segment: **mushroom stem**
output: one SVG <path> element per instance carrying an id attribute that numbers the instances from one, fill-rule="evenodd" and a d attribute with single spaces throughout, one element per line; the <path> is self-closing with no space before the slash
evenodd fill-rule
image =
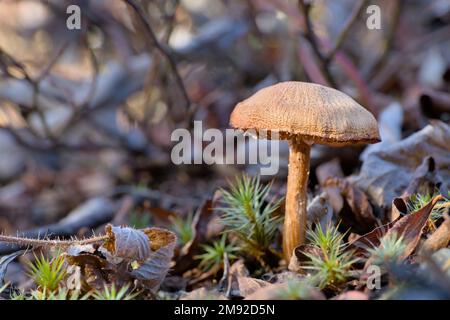
<path id="1" fill-rule="evenodd" d="M 286 261 L 289 262 L 294 249 L 305 241 L 307 214 L 306 208 L 307 202 L 307 183 L 309 174 L 310 156 L 311 146 L 298 138 L 292 138 L 289 142 L 289 147 L 290 151 L 286 199 L 286 204 L 284 225 L 283 238 L 283 250 Z"/>

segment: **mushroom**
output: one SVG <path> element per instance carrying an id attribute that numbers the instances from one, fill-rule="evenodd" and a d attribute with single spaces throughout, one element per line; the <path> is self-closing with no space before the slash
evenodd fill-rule
<path id="1" fill-rule="evenodd" d="M 264 132 L 266 137 L 271 138 L 270 132 L 279 132 L 279 140 L 288 140 L 290 149 L 283 237 L 283 250 L 286 261 L 289 261 L 294 249 L 305 241 L 306 231 L 307 182 L 309 174 L 310 152 L 313 143 L 334 146 L 340 146 L 375 143 L 380 141 L 377 122 L 373 115 L 350 97 L 340 91 L 317 84 L 290 81 L 280 83 L 262 89 L 247 99 L 237 104 L 230 117 L 230 125 L 235 128 L 243 130 L 251 130 L 259 134 Z"/>

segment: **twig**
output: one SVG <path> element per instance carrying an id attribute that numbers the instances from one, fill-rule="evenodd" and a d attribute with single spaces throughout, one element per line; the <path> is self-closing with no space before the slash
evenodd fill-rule
<path id="1" fill-rule="evenodd" d="M 34 246 L 55 246 L 64 247 L 73 245 L 77 244 L 78 245 L 82 245 L 94 243 L 107 240 L 109 237 L 108 235 L 96 236 L 90 238 L 82 239 L 61 240 L 59 239 L 36 239 L 16 236 L 0 235 L 0 242 L 6 242 L 15 245 L 31 247 Z"/>
<path id="2" fill-rule="evenodd" d="M 168 63 L 176 80 L 177 84 L 180 89 L 182 94 L 185 101 L 185 106 L 186 110 L 190 115 L 191 102 L 188 94 L 182 79 L 178 71 L 176 63 L 170 52 L 159 42 L 154 32 L 152 27 L 145 14 L 141 7 L 133 0 L 124 0 L 134 11 L 137 15 L 141 21 L 147 32 L 150 38 L 152 43 L 159 52 L 164 56 Z"/>
<path id="3" fill-rule="evenodd" d="M 329 52 L 325 59 L 326 63 L 329 64 L 333 59 L 336 53 L 340 48 L 344 42 L 348 35 L 350 30 L 361 14 L 368 0 L 362 0 L 354 7 L 350 16 L 345 23 L 344 26 L 337 37 L 336 41 L 333 47 Z"/>
<path id="4" fill-rule="evenodd" d="M 306 4 L 304 0 L 299 0 L 298 3 L 299 9 L 302 14 L 304 21 L 304 26 L 305 28 L 304 33 L 304 37 L 308 40 L 311 45 L 313 51 L 317 57 L 319 61 L 319 68 L 329 84 L 334 87 L 336 87 L 336 82 L 330 72 L 326 63 L 326 59 L 320 50 L 318 42 L 315 34 L 313 30 L 312 25 L 309 14 L 310 12 L 310 4 Z"/>
<path id="5" fill-rule="evenodd" d="M 93 198 L 75 209 L 64 218 L 57 223 L 22 232 L 16 236 L 0 235 L 0 255 L 10 253 L 20 249 L 23 246 L 43 246 L 47 245 L 52 246 L 65 246 L 73 244 L 83 244 L 105 240 L 99 237 L 94 237 L 80 240 L 70 239 L 74 235 L 78 233 L 80 229 L 84 228 L 89 229 L 95 228 L 103 224 L 111 221 L 116 211 L 116 204 L 105 198 Z M 68 240 L 58 240 L 62 237 L 70 238 Z"/>

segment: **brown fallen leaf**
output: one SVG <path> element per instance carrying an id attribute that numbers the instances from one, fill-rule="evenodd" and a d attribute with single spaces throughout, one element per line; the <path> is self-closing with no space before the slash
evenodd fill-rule
<path id="1" fill-rule="evenodd" d="M 441 179 L 441 189 L 445 191 L 448 189 L 448 181 L 450 181 L 450 143 L 450 126 L 440 121 L 432 120 L 428 126 L 406 138 L 382 150 L 373 152 L 368 154 L 361 168 L 360 174 L 350 179 L 366 193 L 370 201 L 379 208 L 386 214 L 390 214 L 392 199 L 396 198 L 406 190 L 410 184 L 417 167 L 422 164 L 423 159 L 431 155 L 435 162 L 435 170 Z"/>
<path id="2" fill-rule="evenodd" d="M 86 246 L 72 246 L 68 248 L 65 254 L 67 262 L 69 263 L 69 267 L 79 267 L 77 268 L 71 268 L 68 283 L 72 283 L 71 286 L 78 286 L 77 284 L 73 284 L 74 281 L 79 282 L 84 291 L 89 291 L 93 289 L 101 290 L 104 286 L 104 284 L 110 282 L 115 274 L 114 267 L 105 259 L 101 257 L 93 246 L 90 245 Z"/>
<path id="3" fill-rule="evenodd" d="M 433 198 L 430 202 L 419 210 L 413 213 L 404 216 L 391 223 L 390 222 L 390 227 L 384 235 L 379 233 L 372 233 L 371 237 L 372 247 L 375 247 L 374 242 L 378 248 L 380 240 L 383 236 L 388 237 L 392 236 L 401 237 L 406 245 L 402 252 L 398 258 L 399 262 L 410 256 L 416 248 L 421 238 L 423 230 L 427 223 L 429 217 L 434 206 L 442 198 L 441 194 Z M 360 283 L 367 283 L 368 276 L 370 275 L 366 272 L 373 263 L 373 259 L 371 256 L 366 262 L 362 273 L 360 277 Z M 373 237 L 378 236 L 378 239 Z M 366 240 L 368 239 L 366 235 Z"/>
<path id="4" fill-rule="evenodd" d="M 109 239 L 102 246 L 109 251 L 114 257 L 129 260 L 145 261 L 149 257 L 151 252 L 149 240 L 146 234 L 142 231 L 127 227 L 116 227 L 108 224 L 105 229 Z"/>
<path id="5" fill-rule="evenodd" d="M 231 287 L 229 291 L 230 291 L 230 296 L 235 297 L 246 297 L 252 294 L 261 288 L 268 286 L 270 283 L 266 281 L 250 277 L 250 274 L 248 270 L 245 266 L 243 260 L 238 260 L 231 266 L 229 274 Z"/>
<path id="6" fill-rule="evenodd" d="M 439 250 L 439 249 L 447 247 L 450 241 L 450 218 L 447 214 L 445 217 L 444 215 L 444 220 L 435 232 L 425 241 L 420 249 L 420 251 L 434 252 Z"/>
<path id="7" fill-rule="evenodd" d="M 407 214 L 408 211 L 406 201 L 402 198 L 395 198 L 392 203 L 391 212 L 389 216 L 389 221 L 394 221 L 398 219 L 402 216 Z"/>
<path id="8" fill-rule="evenodd" d="M 70 265 L 79 266 L 85 288 L 103 289 L 104 283 L 115 283 L 119 285 L 124 284 L 135 279 L 142 286 L 154 292 L 159 288 L 168 271 L 177 239 L 173 232 L 158 228 L 150 228 L 139 230 L 127 227 L 116 227 L 109 225 L 104 229 L 109 237 L 99 249 L 91 245 L 73 246 L 68 248 L 66 254 L 67 260 Z"/>
<path id="9" fill-rule="evenodd" d="M 404 199 L 410 198 L 409 197 L 414 194 L 433 194 L 436 188 L 442 184 L 442 179 L 439 175 L 434 158 L 432 156 L 428 156 L 423 159 L 422 163 L 418 166 L 413 174 L 412 179 L 405 191 L 403 193 L 401 197 Z"/>
<path id="10" fill-rule="evenodd" d="M 422 231 L 426 224 L 434 206 L 442 198 L 441 194 L 433 198 L 429 203 L 416 212 L 406 215 L 394 221 L 382 226 L 376 228 L 370 232 L 356 239 L 348 245 L 355 248 L 355 253 L 359 254 L 363 254 L 367 248 L 377 247 L 380 243 L 380 239 L 384 236 L 389 236 L 395 234 L 402 237 L 406 243 L 408 245 L 400 258 L 404 259 L 410 255 L 415 249 L 419 241 L 422 234 Z"/>
<path id="11" fill-rule="evenodd" d="M 368 248 L 378 247 L 380 243 L 380 240 L 388 231 L 395 223 L 396 221 L 377 227 L 370 232 L 366 234 L 357 237 L 349 243 L 349 247 L 354 251 L 355 255 L 364 256 Z"/>
<path id="12" fill-rule="evenodd" d="M 316 176 L 322 188 L 327 195 L 334 212 L 340 212 L 344 204 L 344 200 L 342 196 L 339 188 L 335 186 L 326 186 L 326 181 L 330 178 L 343 178 L 344 176 L 339 160 L 340 159 L 335 158 L 330 161 L 324 163 L 320 165 L 316 168 Z"/>
<path id="13" fill-rule="evenodd" d="M 340 212 L 335 212 L 342 220 L 343 224 L 351 227 L 355 232 L 362 233 L 369 231 L 375 226 L 377 221 L 372 210 L 372 207 L 364 193 L 356 186 L 344 179 L 338 178 L 329 178 L 324 185 L 328 187 L 335 187 L 339 189 L 341 194 L 345 201 L 343 207 Z M 346 210 L 346 203 L 347 205 L 350 210 Z"/>
<path id="14" fill-rule="evenodd" d="M 404 259 L 408 257 L 415 249 L 418 244 L 424 228 L 427 222 L 432 210 L 434 206 L 438 201 L 442 199 L 442 195 L 438 195 L 433 198 L 429 203 L 416 212 L 407 215 L 399 219 L 387 233 L 386 236 L 394 235 L 401 236 L 407 245 L 400 259 Z"/>
<path id="15" fill-rule="evenodd" d="M 154 292 L 157 290 L 163 281 L 170 267 L 170 263 L 172 258 L 177 239 L 174 233 L 170 231 L 158 228 L 148 228 L 143 231 L 148 237 L 150 241 L 150 247 L 152 251 L 150 255 L 145 262 L 141 264 L 130 272 L 131 276 L 141 281 L 144 286 Z"/>

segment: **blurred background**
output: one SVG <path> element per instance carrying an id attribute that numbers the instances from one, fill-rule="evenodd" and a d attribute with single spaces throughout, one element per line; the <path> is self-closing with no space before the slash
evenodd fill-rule
<path id="1" fill-rule="evenodd" d="M 217 165 L 174 166 L 170 159 L 172 131 L 177 128 L 192 129 L 193 120 L 202 120 L 204 128 L 228 129 L 229 116 L 235 104 L 263 87 L 287 80 L 315 82 L 337 88 L 351 96 L 378 118 L 384 143 L 397 142 L 436 120 L 446 123 L 450 121 L 450 2 L 446 0 L 371 1 L 209 0 L 107 0 L 64 1 L 0 0 L 0 232 L 14 234 L 18 230 L 34 230 L 32 234 L 66 235 L 74 230 L 53 229 L 53 224 L 86 203 L 90 211 L 100 212 L 92 221 L 86 218 L 74 229 L 80 236 L 108 221 L 131 224 L 137 227 L 153 224 L 172 215 L 185 216 L 194 210 L 221 185 L 241 171 L 256 172 L 252 167 Z M 345 175 L 356 174 L 365 155 L 359 156 L 365 147 L 334 149 L 316 145 L 313 150 L 310 186 L 314 189 L 318 179 L 314 170 L 321 164 L 337 158 Z M 69 30 L 66 25 L 68 5 L 77 4 L 81 10 L 81 30 Z M 281 170 L 275 178 L 275 192 L 284 193 L 288 149 L 281 146 Z M 370 4 L 380 7 L 381 29 L 370 30 L 367 23 L 371 15 L 365 11 Z"/>

